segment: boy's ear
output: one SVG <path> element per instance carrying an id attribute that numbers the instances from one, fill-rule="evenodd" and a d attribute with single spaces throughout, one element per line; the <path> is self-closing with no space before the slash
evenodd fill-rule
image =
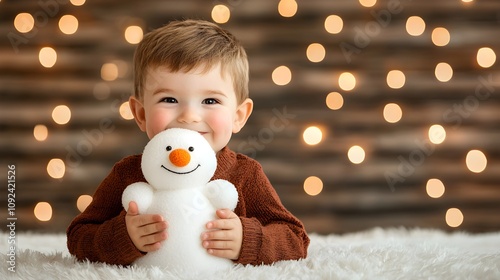
<path id="1" fill-rule="evenodd" d="M 248 98 L 242 102 L 238 107 L 236 111 L 236 113 L 233 125 L 233 133 L 237 133 L 242 129 L 252 112 L 253 108 L 253 101 L 249 98 Z"/>
<path id="2" fill-rule="evenodd" d="M 140 129 L 144 132 L 146 132 L 146 120 L 144 107 L 142 103 L 137 99 L 133 96 L 129 98 L 129 105 L 132 113 L 136 122 Z"/>

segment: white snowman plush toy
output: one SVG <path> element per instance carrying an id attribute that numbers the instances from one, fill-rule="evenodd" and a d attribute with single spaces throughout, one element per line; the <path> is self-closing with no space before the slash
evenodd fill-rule
<path id="1" fill-rule="evenodd" d="M 123 207 L 128 210 L 129 202 L 136 201 L 140 214 L 161 214 L 169 224 L 167 240 L 163 241 L 159 250 L 151 252 L 136 260 L 134 264 L 145 266 L 156 266 L 170 270 L 206 273 L 230 268 L 233 264 L 231 260 L 210 255 L 202 246 L 201 235 L 206 229 L 207 222 L 216 219 L 216 210 L 222 208 L 235 209 L 238 199 L 238 194 L 233 184 L 225 180 L 216 180 L 210 181 L 216 169 L 217 163 L 215 153 L 204 137 L 195 131 L 178 128 L 172 128 L 159 133 L 150 140 L 143 151 L 141 166 L 143 174 L 148 183 L 140 182 L 129 185 L 125 190 L 122 196 Z"/>

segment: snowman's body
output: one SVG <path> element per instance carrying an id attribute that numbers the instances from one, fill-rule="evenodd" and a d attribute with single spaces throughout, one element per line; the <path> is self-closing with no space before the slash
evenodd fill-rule
<path id="1" fill-rule="evenodd" d="M 128 186 L 123 194 L 122 202 L 126 210 L 130 201 L 136 201 L 140 214 L 161 214 L 168 223 L 167 240 L 163 242 L 159 250 L 148 253 L 133 263 L 145 266 L 153 265 L 174 270 L 183 270 L 189 272 L 211 272 L 232 267 L 232 261 L 210 255 L 202 246 L 201 235 L 206 230 L 206 224 L 217 218 L 215 213 L 216 209 L 225 208 L 234 209 L 236 205 L 238 196 L 236 190 L 232 184 L 224 180 L 209 181 L 215 171 L 216 165 L 215 154 L 208 143 L 199 133 L 183 129 L 170 129 L 158 134 L 147 144 L 143 154 L 142 169 L 148 183 L 139 182 Z"/>

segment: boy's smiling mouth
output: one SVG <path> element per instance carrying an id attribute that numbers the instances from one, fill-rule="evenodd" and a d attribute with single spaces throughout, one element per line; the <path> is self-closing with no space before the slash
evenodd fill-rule
<path id="1" fill-rule="evenodd" d="M 164 165 L 161 165 L 162 168 L 166 170 L 175 174 L 181 174 L 179 175 L 187 174 L 191 173 L 198 169 L 201 165 L 199 163 L 194 169 L 186 172 L 180 172 L 174 171 L 165 167 Z"/>

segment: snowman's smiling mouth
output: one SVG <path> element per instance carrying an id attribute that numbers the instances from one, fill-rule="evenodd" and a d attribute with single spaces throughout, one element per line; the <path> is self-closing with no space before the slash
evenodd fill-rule
<path id="1" fill-rule="evenodd" d="M 162 168 L 172 173 L 177 174 L 183 175 L 184 174 L 188 174 L 193 172 L 198 169 L 201 165 L 199 163 L 193 170 L 185 172 L 179 172 L 171 170 L 167 168 L 163 165 L 161 165 Z"/>

